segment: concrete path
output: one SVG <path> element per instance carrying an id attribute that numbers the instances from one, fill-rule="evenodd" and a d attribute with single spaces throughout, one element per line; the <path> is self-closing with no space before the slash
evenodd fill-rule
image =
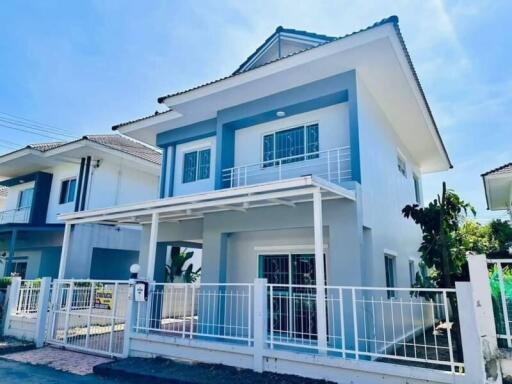
<path id="1" fill-rule="evenodd" d="M 72 373 L 76 375 L 87 375 L 93 373 L 93 367 L 96 365 L 112 361 L 112 360 L 106 358 L 60 349 L 49 347 L 45 347 L 40 349 L 35 349 L 27 351 L 8 354 L 1 356 L 5 359 L 35 365 L 44 365 L 62 371 Z"/>
<path id="2" fill-rule="evenodd" d="M 82 376 L 56 370 L 46 366 L 26 364 L 10 360 L 6 360 L 0 359 L 0 382 L 3 384 L 64 384 L 74 383 L 81 384 L 113 384 L 126 383 L 126 380 L 122 381 L 115 379 L 109 379 L 103 378 L 93 375 Z"/>

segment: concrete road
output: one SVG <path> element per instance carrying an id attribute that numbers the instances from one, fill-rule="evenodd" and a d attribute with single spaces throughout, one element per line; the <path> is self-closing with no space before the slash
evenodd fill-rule
<path id="1" fill-rule="evenodd" d="M 120 384 L 120 380 L 107 379 L 92 375 L 81 376 L 55 370 L 51 368 L 44 366 L 27 364 L 0 359 L 0 383 L 5 384 L 54 384 L 67 383 L 90 384 Z M 126 384 L 126 379 L 122 381 Z"/>

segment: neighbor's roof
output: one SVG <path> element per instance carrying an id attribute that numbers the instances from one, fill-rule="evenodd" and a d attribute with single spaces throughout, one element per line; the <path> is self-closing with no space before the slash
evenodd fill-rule
<path id="1" fill-rule="evenodd" d="M 131 138 L 117 134 L 109 134 L 105 135 L 88 135 L 76 140 L 68 142 L 56 142 L 29 144 L 25 148 L 0 156 L 1 157 L 26 149 L 32 149 L 44 153 L 54 149 L 64 147 L 64 146 L 78 143 L 83 140 L 102 145 L 108 148 L 116 150 L 153 163 L 160 165 L 162 156 L 159 150 L 149 145 L 140 142 Z"/>
<path id="2" fill-rule="evenodd" d="M 481 175 L 483 177 L 491 175 L 503 174 L 512 172 L 512 163 L 508 163 L 501 166 L 486 172 Z"/>

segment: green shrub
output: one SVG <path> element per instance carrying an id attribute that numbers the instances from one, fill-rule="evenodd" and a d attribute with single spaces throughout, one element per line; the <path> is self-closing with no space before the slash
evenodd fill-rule
<path id="1" fill-rule="evenodd" d="M 11 284 L 11 278 L 9 277 L 0 277 L 0 289 L 5 288 Z"/>

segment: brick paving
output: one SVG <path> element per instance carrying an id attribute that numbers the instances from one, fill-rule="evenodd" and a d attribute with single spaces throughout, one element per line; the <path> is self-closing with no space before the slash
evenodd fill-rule
<path id="1" fill-rule="evenodd" d="M 49 347 L 45 347 L 40 349 L 36 349 L 28 351 L 9 354 L 2 356 L 5 359 L 11 360 L 23 363 L 27 363 L 35 365 L 44 365 L 62 371 L 72 373 L 78 375 L 85 375 L 92 374 L 94 366 L 112 361 L 111 359 L 60 349 Z"/>

